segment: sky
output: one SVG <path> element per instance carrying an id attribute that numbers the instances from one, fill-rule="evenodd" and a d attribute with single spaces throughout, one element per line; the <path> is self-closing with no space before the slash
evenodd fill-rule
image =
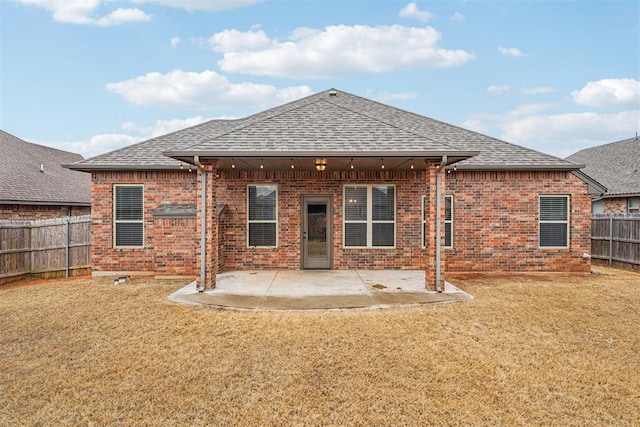
<path id="1" fill-rule="evenodd" d="M 0 129 L 31 142 L 82 154 L 87 158 L 214 118 L 240 118 L 332 87 L 563 158 L 584 148 L 633 137 L 640 129 L 640 2 L 634 0 L 586 1 L 516 1 L 274 0 L 0 0 Z"/>

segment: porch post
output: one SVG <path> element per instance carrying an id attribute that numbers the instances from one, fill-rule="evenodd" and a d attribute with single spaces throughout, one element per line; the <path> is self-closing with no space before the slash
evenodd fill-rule
<path id="1" fill-rule="evenodd" d="M 198 258 L 198 266 L 200 270 L 199 290 L 210 290 L 216 288 L 216 277 L 218 269 L 218 227 L 216 213 L 217 162 L 218 161 L 214 160 L 201 163 L 198 168 L 199 177 L 198 184 L 199 193 L 203 195 L 198 204 L 198 228 L 203 231 L 201 238 L 201 248 Z M 204 261 L 202 256 L 204 251 Z M 202 191 L 204 183 L 204 192 Z M 204 222 L 204 230 L 202 227 Z"/>
<path id="2" fill-rule="evenodd" d="M 445 261 L 443 248 L 444 226 L 444 197 L 445 179 L 444 168 L 438 161 L 425 161 L 426 165 L 426 204 L 425 209 L 426 213 L 425 230 L 425 287 L 427 290 L 438 291 L 444 289 L 444 269 Z M 441 209 L 438 215 L 438 205 Z"/>

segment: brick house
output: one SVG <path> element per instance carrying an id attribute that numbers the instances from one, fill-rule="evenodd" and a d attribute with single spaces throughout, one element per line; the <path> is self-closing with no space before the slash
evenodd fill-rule
<path id="1" fill-rule="evenodd" d="M 214 120 L 68 166 L 72 169 L 91 173 L 93 216 L 93 267 L 95 275 L 130 273 L 197 276 L 200 289 L 216 287 L 216 274 L 228 270 L 286 269 L 423 269 L 427 288 L 438 289 L 447 272 L 590 272 L 590 261 L 582 255 L 590 250 L 588 185 L 579 172 L 580 165 L 340 91 L 332 89 L 242 119 Z"/>
<path id="2" fill-rule="evenodd" d="M 87 174 L 63 168 L 62 164 L 76 162 L 84 159 L 81 155 L 27 142 L 8 133 L 0 130 L 0 220 L 37 220 L 91 214 L 91 179 Z"/>
<path id="3" fill-rule="evenodd" d="M 578 163 L 582 163 L 587 166 L 582 171 L 606 187 L 606 193 L 594 195 L 592 199 L 592 214 L 640 214 L 640 139 L 636 137 L 594 147 L 582 150 L 568 157 L 567 160 Z"/>

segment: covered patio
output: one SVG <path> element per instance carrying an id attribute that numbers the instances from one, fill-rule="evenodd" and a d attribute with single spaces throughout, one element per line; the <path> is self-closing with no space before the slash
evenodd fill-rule
<path id="1" fill-rule="evenodd" d="M 260 271 L 233 271 L 217 274 L 217 287 L 200 293 L 194 281 L 168 297 L 173 302 L 218 308 L 244 310 L 322 310 L 345 309 L 374 309 L 421 304 L 466 301 L 472 301 L 473 297 L 446 281 L 443 292 L 428 291 L 424 287 L 424 270 L 264 270 Z"/>

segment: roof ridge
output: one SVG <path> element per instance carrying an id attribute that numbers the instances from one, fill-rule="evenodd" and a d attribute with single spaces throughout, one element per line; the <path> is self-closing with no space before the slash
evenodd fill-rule
<path id="1" fill-rule="evenodd" d="M 335 102 L 332 102 L 330 98 L 329 98 L 324 100 L 324 101 L 340 108 L 342 108 L 351 112 L 368 118 L 373 120 L 414 135 L 423 138 L 432 142 L 437 143 L 452 149 L 458 149 L 460 148 L 453 147 L 446 143 L 445 142 L 437 141 L 424 135 L 408 129 L 403 128 L 397 125 L 381 119 L 372 116 L 360 111 L 339 104 Z M 390 106 L 380 103 L 374 100 L 370 100 L 360 96 L 341 91 L 339 91 L 343 94 L 350 96 L 357 97 L 357 98 L 368 102 L 372 102 L 389 109 Z M 390 107 L 404 112 L 408 112 L 407 111 L 394 107 Z M 422 116 L 416 115 L 423 118 L 427 118 L 426 116 Z"/>
<path id="2" fill-rule="evenodd" d="M 397 107 L 388 105 L 375 100 L 362 97 L 361 96 L 340 91 L 341 92 L 353 97 L 356 97 L 365 101 L 377 104 L 385 108 L 392 108 L 423 120 L 426 119 L 442 125 L 450 127 L 479 136 L 483 138 L 488 138 L 500 143 L 507 144 L 512 147 L 525 150 L 546 156 L 569 163 L 574 164 L 573 162 L 536 150 L 513 143 L 494 137 L 487 135 L 456 125 L 444 122 L 440 120 Z M 431 139 L 431 141 L 439 143 L 454 149 L 462 149 L 459 147 L 453 147 L 448 143 Z M 422 135 L 418 134 L 420 137 L 426 137 Z"/>
<path id="3" fill-rule="evenodd" d="M 59 153 L 63 153 L 69 155 L 81 156 L 84 160 L 84 158 L 81 154 L 49 146 L 32 142 L 25 140 L 5 131 L 0 129 L 0 132 L 11 138 L 15 139 L 18 143 L 27 144 L 32 146 L 37 149 L 42 149 L 48 151 L 54 151 Z"/>
<path id="4" fill-rule="evenodd" d="M 640 145 L 640 137 L 637 135 L 632 137 L 612 142 L 602 144 L 590 147 L 584 148 L 570 155 L 569 157 L 585 152 L 592 150 L 603 149 L 610 146 L 617 144 L 626 143 L 630 143 L 634 140 L 638 142 Z"/>
<path id="5" fill-rule="evenodd" d="M 299 109 L 318 102 L 322 101 L 321 95 L 336 89 L 329 89 L 305 97 L 294 100 L 284 104 L 275 106 L 267 110 L 259 112 L 243 118 L 241 124 L 204 141 L 200 141 L 182 148 L 184 150 L 194 147 L 206 141 L 212 141 L 232 133 L 263 122 L 286 113 Z M 259 119 L 258 116 L 266 116 L 263 118 Z"/>

